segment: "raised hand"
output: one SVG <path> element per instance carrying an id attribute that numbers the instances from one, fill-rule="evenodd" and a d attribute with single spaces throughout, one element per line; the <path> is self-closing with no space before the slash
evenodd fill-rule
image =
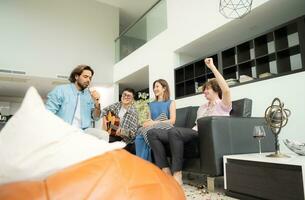
<path id="1" fill-rule="evenodd" d="M 91 92 L 90 90 L 91 96 L 92 98 L 95 103 L 95 104 L 99 104 L 100 95 L 96 90 L 92 90 Z"/>
<path id="2" fill-rule="evenodd" d="M 209 69 L 216 68 L 213 62 L 213 58 L 206 58 L 204 61 L 206 65 Z"/>
<path id="3" fill-rule="evenodd" d="M 220 88 L 221 88 L 222 94 L 222 101 L 226 106 L 230 106 L 232 105 L 230 91 L 229 87 L 223 76 L 220 73 L 214 64 L 212 58 L 206 58 L 204 61 L 206 65 L 213 73 Z"/>

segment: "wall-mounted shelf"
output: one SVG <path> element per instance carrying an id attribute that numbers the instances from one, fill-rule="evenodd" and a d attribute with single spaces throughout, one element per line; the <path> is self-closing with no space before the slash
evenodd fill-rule
<path id="1" fill-rule="evenodd" d="M 204 56 L 203 58 L 179 67 L 175 69 L 175 84 L 176 98 L 181 98 L 192 95 L 198 94 L 200 92 L 200 87 L 209 79 L 214 77 L 210 70 L 204 65 L 204 58 L 208 57 L 212 57 L 215 65 L 227 81 L 229 79 L 238 82 L 234 86 L 242 84 L 247 84 L 239 77 L 248 77 L 255 80 L 248 81 L 251 83 L 269 78 L 300 72 L 305 70 L 305 16 L 303 16 L 286 23 L 252 39 L 241 43 L 233 47 L 220 51 L 216 54 Z"/>

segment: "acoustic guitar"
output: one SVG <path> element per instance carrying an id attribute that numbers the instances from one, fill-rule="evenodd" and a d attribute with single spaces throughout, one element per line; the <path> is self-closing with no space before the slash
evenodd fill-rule
<path id="1" fill-rule="evenodd" d="M 109 111 L 106 116 L 106 130 L 110 135 L 115 136 L 116 136 L 116 132 L 119 127 L 120 121 L 119 117 L 114 114 L 113 112 Z"/>

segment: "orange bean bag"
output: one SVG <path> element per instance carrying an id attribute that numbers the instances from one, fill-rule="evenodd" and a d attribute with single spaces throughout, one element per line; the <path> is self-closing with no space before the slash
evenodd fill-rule
<path id="1" fill-rule="evenodd" d="M 109 200 L 113 199 L 122 200 L 126 199 L 135 200 L 178 200 L 186 199 L 182 189 L 173 178 L 164 173 L 154 165 L 139 158 L 131 154 L 124 150 L 115 150 L 74 165 L 52 175 L 41 181 L 25 181 L 0 185 L 0 200 L 54 200 L 52 199 L 76 200 L 93 199 L 94 200 L 102 199 Z"/>

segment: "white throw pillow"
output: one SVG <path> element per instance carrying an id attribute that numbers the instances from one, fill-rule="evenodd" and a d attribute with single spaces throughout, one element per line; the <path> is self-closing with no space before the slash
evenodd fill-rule
<path id="1" fill-rule="evenodd" d="M 125 143 L 122 142 L 108 143 L 93 136 L 86 134 L 81 130 L 73 127 L 46 109 L 44 104 L 36 89 L 31 86 L 27 92 L 20 108 L 16 113 L 9 121 L 0 133 L 0 184 L 24 180 L 42 179 L 53 173 L 66 167 L 112 150 L 125 147 Z"/>

